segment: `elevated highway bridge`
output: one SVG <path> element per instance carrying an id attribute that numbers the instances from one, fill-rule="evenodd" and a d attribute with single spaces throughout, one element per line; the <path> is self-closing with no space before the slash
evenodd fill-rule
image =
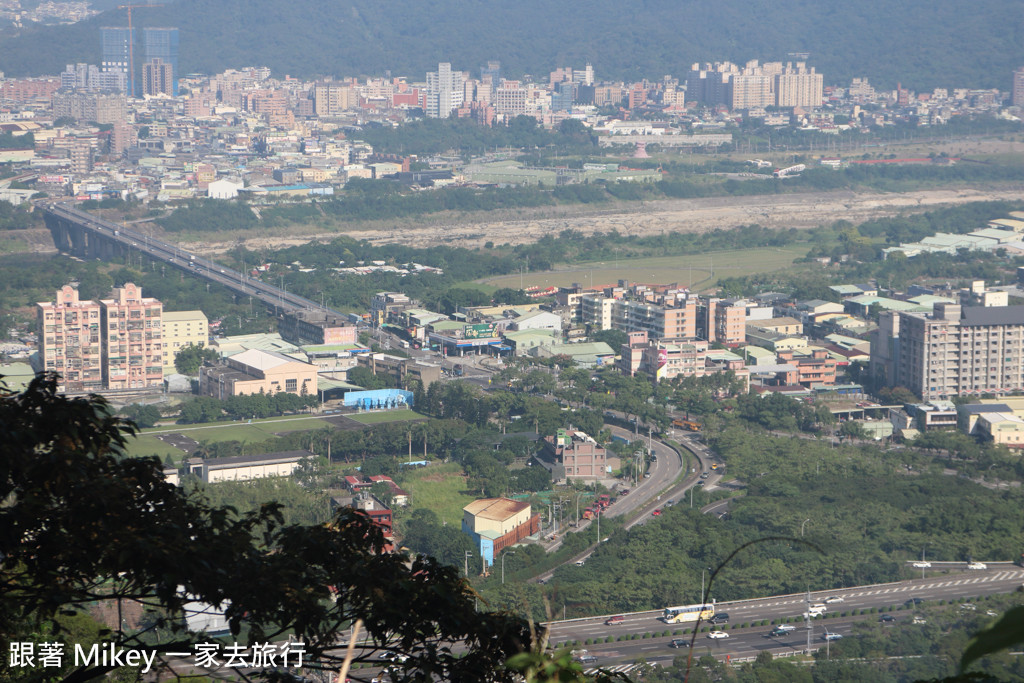
<path id="1" fill-rule="evenodd" d="M 112 260 L 135 252 L 208 282 L 220 285 L 239 295 L 254 297 L 278 315 L 297 311 L 318 309 L 342 317 L 348 317 L 344 313 L 327 309 L 316 302 L 253 278 L 246 274 L 197 255 L 128 227 L 99 218 L 78 209 L 55 202 L 37 204 L 59 250 L 84 259 Z"/>

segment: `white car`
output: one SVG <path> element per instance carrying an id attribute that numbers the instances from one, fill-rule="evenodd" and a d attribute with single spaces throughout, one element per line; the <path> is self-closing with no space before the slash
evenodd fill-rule
<path id="1" fill-rule="evenodd" d="M 796 630 L 796 627 L 789 624 L 780 624 L 775 627 L 776 630 L 786 632 L 791 632 Z"/>
<path id="2" fill-rule="evenodd" d="M 920 616 L 915 615 L 912 620 L 912 623 L 917 625 L 926 624 L 927 622 L 925 618 Z"/>
<path id="3" fill-rule="evenodd" d="M 833 641 L 842 639 L 844 637 L 840 634 L 836 633 L 827 632 L 823 634 L 822 639 L 825 641 Z"/>
<path id="4" fill-rule="evenodd" d="M 980 562 L 970 562 L 967 566 L 968 569 L 975 570 L 982 570 L 987 569 L 987 564 Z"/>
<path id="5" fill-rule="evenodd" d="M 926 561 L 917 561 L 912 564 L 912 567 L 917 568 L 923 568 L 921 569 L 931 568 L 931 563 Z"/>
<path id="6" fill-rule="evenodd" d="M 826 604 L 835 604 L 844 602 L 844 598 L 841 596 L 832 596 L 825 599 L 824 602 Z"/>
<path id="7" fill-rule="evenodd" d="M 707 637 L 710 639 L 724 639 L 729 638 L 729 634 L 727 632 L 719 630 L 715 630 L 708 633 Z"/>

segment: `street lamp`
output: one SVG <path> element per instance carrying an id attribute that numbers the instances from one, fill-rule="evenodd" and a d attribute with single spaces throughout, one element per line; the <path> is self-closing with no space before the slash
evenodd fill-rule
<path id="1" fill-rule="evenodd" d="M 513 551 L 508 551 L 503 553 L 501 557 L 502 585 L 504 585 L 505 581 L 505 567 L 504 562 L 507 555 L 513 555 L 516 553 Z"/>
<path id="2" fill-rule="evenodd" d="M 810 519 L 805 519 L 803 523 L 801 525 L 801 537 L 804 537 L 804 530 L 806 523 L 810 521 Z"/>

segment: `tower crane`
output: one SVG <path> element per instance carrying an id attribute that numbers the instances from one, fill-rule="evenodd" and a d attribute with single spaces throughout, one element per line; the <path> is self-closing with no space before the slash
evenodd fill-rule
<path id="1" fill-rule="evenodd" d="M 132 19 L 132 12 L 133 8 L 144 7 L 158 7 L 163 5 L 156 3 L 151 3 L 143 4 L 133 4 L 119 5 L 117 9 L 123 9 L 127 11 L 128 26 L 129 58 L 129 71 L 128 82 L 131 86 L 129 96 L 135 97 L 135 84 L 134 79 L 135 75 L 134 64 L 134 37 Z"/>

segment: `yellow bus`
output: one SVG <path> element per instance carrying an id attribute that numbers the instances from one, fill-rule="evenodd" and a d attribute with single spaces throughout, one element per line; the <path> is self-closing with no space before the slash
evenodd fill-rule
<path id="1" fill-rule="evenodd" d="M 703 621 L 709 620 L 715 614 L 715 609 L 714 602 L 710 604 L 700 604 L 665 608 L 663 616 L 663 621 L 668 624 L 672 624 L 690 622 L 695 622 L 699 619 Z"/>

